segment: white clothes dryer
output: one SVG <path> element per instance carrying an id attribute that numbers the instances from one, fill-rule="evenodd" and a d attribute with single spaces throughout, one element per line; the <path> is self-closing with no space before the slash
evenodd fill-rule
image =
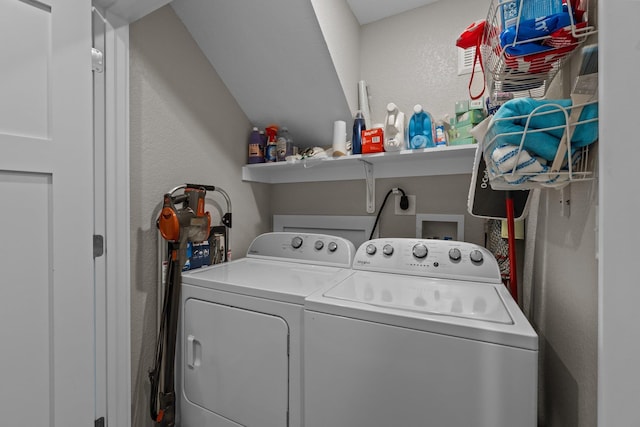
<path id="1" fill-rule="evenodd" d="M 353 263 L 354 273 L 335 286 L 310 296 L 305 300 L 305 381 L 305 427 L 386 427 L 391 426 L 416 427 L 533 427 L 537 425 L 537 386 L 538 340 L 537 335 L 501 281 L 498 265 L 492 254 L 483 247 L 463 242 L 416 239 L 375 239 L 358 247 Z"/>
<path id="2" fill-rule="evenodd" d="M 268 233 L 259 236 L 252 242 L 245 258 L 184 273 L 183 278 L 176 364 L 177 383 L 179 388 L 178 425 L 185 427 L 281 427 L 302 425 L 302 344 L 303 302 L 305 297 L 321 289 L 333 286 L 352 274 L 350 267 L 355 251 L 354 244 L 343 238 L 317 234 L 281 233 Z"/>

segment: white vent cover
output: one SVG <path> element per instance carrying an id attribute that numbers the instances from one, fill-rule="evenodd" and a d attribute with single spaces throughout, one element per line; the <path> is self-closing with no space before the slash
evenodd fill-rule
<path id="1" fill-rule="evenodd" d="M 473 68 L 473 64 L 475 55 L 475 46 L 466 49 L 458 48 L 458 75 L 471 74 Z M 476 66 L 476 71 L 480 71 L 480 65 L 479 62 Z"/>

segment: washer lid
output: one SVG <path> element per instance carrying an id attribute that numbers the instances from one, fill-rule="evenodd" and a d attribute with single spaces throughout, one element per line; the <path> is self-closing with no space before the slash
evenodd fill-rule
<path id="1" fill-rule="evenodd" d="M 193 270 L 183 273 L 182 282 L 186 285 L 192 285 L 236 293 L 298 304 L 303 304 L 304 298 L 319 290 L 335 285 L 353 273 L 351 269 L 280 261 L 248 258 L 244 258 L 227 263 L 219 264 L 210 267 Z"/>
<path id="2" fill-rule="evenodd" d="M 359 302 L 375 306 L 392 308 L 420 313 L 466 318 L 513 325 L 513 321 L 494 286 L 471 282 L 461 281 L 457 282 L 426 278 L 417 279 L 398 275 L 389 275 L 392 280 L 382 279 L 380 274 L 370 273 L 363 273 L 352 276 L 323 294 L 327 297 Z"/>
<path id="3" fill-rule="evenodd" d="M 442 279 L 363 271 L 357 271 L 341 283 L 325 291 L 312 295 L 305 300 L 305 310 L 320 312 L 369 321 L 499 344 L 538 350 L 537 336 L 517 305 L 503 285 L 468 281 Z"/>

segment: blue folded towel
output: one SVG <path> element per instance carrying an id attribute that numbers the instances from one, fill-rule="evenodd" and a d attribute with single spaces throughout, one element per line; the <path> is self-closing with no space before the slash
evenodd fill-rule
<path id="1" fill-rule="evenodd" d="M 529 126 L 525 137 L 523 148 L 533 155 L 539 156 L 551 162 L 555 157 L 559 143 L 565 130 L 565 113 L 556 106 L 561 105 L 569 114 L 572 103 L 570 99 L 554 100 L 537 100 L 529 98 L 515 98 L 502 105 L 491 120 L 485 140 L 490 150 L 507 145 L 520 145 L 527 120 L 530 116 Z M 574 128 L 571 143 L 572 149 L 589 145 L 598 139 L 598 121 L 580 124 Z M 598 118 L 598 103 L 585 105 L 578 122 Z M 528 116 L 538 107 L 535 114 Z"/>
<path id="2" fill-rule="evenodd" d="M 549 36 L 556 31 L 564 27 L 571 25 L 571 19 L 569 13 L 563 12 L 533 19 L 522 20 L 517 28 L 513 26 L 506 29 L 500 34 L 500 38 L 501 46 L 505 49 L 508 54 L 515 56 L 526 55 L 552 49 L 552 46 L 547 46 L 542 44 L 542 40 L 537 40 L 533 42 L 525 43 L 525 41 Z"/>

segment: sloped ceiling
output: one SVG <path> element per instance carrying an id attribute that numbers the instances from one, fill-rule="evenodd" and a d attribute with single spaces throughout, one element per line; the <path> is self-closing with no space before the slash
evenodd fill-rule
<path id="1" fill-rule="evenodd" d="M 362 25 L 369 23 L 391 16 L 419 7 L 432 3 L 439 0 L 346 0 L 361 26 Z"/>
<path id="2" fill-rule="evenodd" d="M 358 81 L 345 82 L 345 76 L 359 75 L 359 70 L 344 71 L 344 58 L 335 57 L 339 63 L 334 63 L 317 18 L 311 0 L 174 0 L 171 5 L 251 122 L 256 126 L 263 128 L 272 123 L 288 127 L 296 145 L 304 147 L 318 145 L 330 145 L 334 120 L 351 121 L 354 108 L 353 93 L 345 94 L 345 90 L 354 91 Z M 348 3 L 345 13 L 352 11 L 359 24 L 365 24 L 430 3 L 436 0 L 339 0 Z M 131 22 L 166 4 L 170 0 L 93 0 L 101 7 Z M 336 64 L 341 70 L 341 76 L 337 75 Z M 325 27 L 337 24 L 324 22 Z"/>
<path id="3" fill-rule="evenodd" d="M 126 22 L 130 23 L 138 19 L 169 3 L 172 0 L 93 0 L 93 4 L 121 18 Z"/>
<path id="4" fill-rule="evenodd" d="M 288 127 L 296 145 L 306 146 L 331 144 L 333 121 L 350 119 L 351 112 L 310 1 L 292 0 L 253 1 L 247 0 L 174 0 L 172 6 L 252 123 L 260 128 L 272 123 Z"/>

